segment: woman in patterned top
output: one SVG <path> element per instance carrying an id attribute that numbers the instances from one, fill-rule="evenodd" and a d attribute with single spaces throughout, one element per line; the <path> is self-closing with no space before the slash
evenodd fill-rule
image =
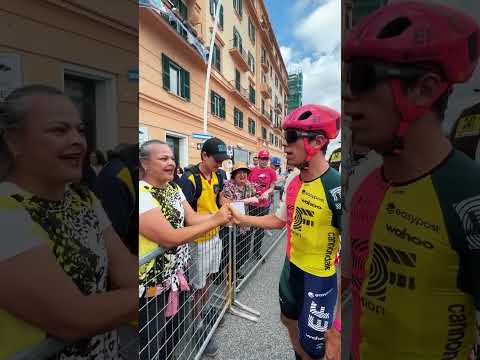
<path id="1" fill-rule="evenodd" d="M 247 180 L 250 170 L 246 164 L 242 162 L 236 162 L 231 173 L 231 179 L 225 182 L 223 193 L 224 198 L 229 202 L 243 202 L 245 206 L 246 212 L 248 212 L 248 204 L 258 204 L 259 200 L 257 194 L 255 186 Z M 250 252 L 250 242 L 251 232 L 249 228 L 236 227 L 236 243 L 235 247 L 236 255 L 236 260 L 235 264 L 237 281 L 241 281 L 243 275 L 240 269 L 246 261 Z"/>
<path id="2" fill-rule="evenodd" d="M 38 351 L 56 338 L 69 345 L 60 349 L 51 359 L 100 360 L 119 359 L 118 339 L 115 329 L 137 318 L 138 306 L 136 272 L 137 260 L 125 247 L 114 231 L 99 202 L 89 190 L 73 184 L 81 179 L 82 164 L 86 151 L 84 128 L 78 112 L 73 103 L 60 90 L 42 85 L 31 85 L 13 91 L 0 106 L 0 228 L 2 232 L 2 248 L 0 254 L 0 317 L 0 329 L 6 329 L 0 337 L 0 359 L 5 359 L 24 351 L 30 352 L 30 358 L 39 358 Z"/>
<path id="3" fill-rule="evenodd" d="M 184 299 L 178 295 L 183 290 L 189 290 L 185 278 L 189 256 L 187 243 L 201 235 L 231 220 L 230 209 L 225 205 L 215 214 L 199 215 L 191 208 L 179 186 L 173 182 L 176 166 L 172 150 L 166 143 L 158 140 L 151 140 L 142 144 L 140 151 L 140 161 L 143 175 L 139 185 L 139 252 L 140 258 L 160 248 L 161 255 L 141 266 L 139 271 L 140 305 L 140 359 L 149 359 L 160 351 L 160 359 L 168 359 L 180 335 L 177 330 L 179 323 L 183 322 L 182 313 L 185 309 L 181 306 Z M 157 344 L 162 344 L 161 348 L 157 349 Z M 176 313 L 180 306 L 180 314 Z M 159 310 L 163 314 L 156 314 Z M 166 343 L 163 339 L 169 339 Z"/>

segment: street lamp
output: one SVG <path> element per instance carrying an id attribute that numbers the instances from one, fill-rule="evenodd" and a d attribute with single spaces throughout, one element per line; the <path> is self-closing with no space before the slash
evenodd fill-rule
<path id="1" fill-rule="evenodd" d="M 216 1 L 214 22 L 212 31 L 209 52 L 207 71 L 205 83 L 204 105 L 203 118 L 203 130 L 204 134 L 207 134 L 208 116 L 209 83 L 210 79 L 212 62 L 217 25 L 220 11 L 221 4 L 221 0 Z"/>

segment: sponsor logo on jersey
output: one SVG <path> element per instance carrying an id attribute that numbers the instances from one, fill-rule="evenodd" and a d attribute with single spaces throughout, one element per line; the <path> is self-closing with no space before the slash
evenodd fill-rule
<path id="1" fill-rule="evenodd" d="M 441 360 L 450 360 L 457 359 L 458 354 L 463 345 L 463 341 L 465 337 L 465 331 L 467 327 L 467 317 L 464 304 L 453 304 L 448 307 L 448 329 L 447 340 L 443 354 Z"/>
<path id="2" fill-rule="evenodd" d="M 475 250 L 480 250 L 480 195 L 474 197 L 466 199 L 457 204 L 454 204 L 454 208 L 461 220 L 462 224 L 467 240 L 468 245 L 470 249 Z"/>
<path id="3" fill-rule="evenodd" d="M 392 215 L 396 215 L 401 217 L 406 220 L 411 224 L 423 227 L 427 229 L 439 233 L 439 225 L 431 223 L 409 212 L 399 208 L 392 202 L 387 205 L 386 210 L 387 214 Z"/>
<path id="4" fill-rule="evenodd" d="M 335 188 L 330 190 L 330 192 L 335 202 L 340 201 L 341 199 L 341 186 Z"/>
<path id="5" fill-rule="evenodd" d="M 330 294 L 333 290 L 333 288 L 328 291 L 324 293 L 316 294 L 312 293 L 314 292 L 309 292 L 307 293 L 308 297 L 312 299 L 322 297 L 324 297 Z"/>
<path id="6" fill-rule="evenodd" d="M 325 307 L 321 306 L 319 310 L 317 309 L 318 305 L 315 301 L 312 301 L 310 307 L 308 319 L 308 327 L 318 332 L 324 332 L 328 329 L 328 325 L 330 317 L 330 314 L 327 312 L 325 312 Z"/>
<path id="7" fill-rule="evenodd" d="M 324 261 L 325 266 L 324 270 L 328 270 L 331 268 L 332 262 L 332 261 L 336 255 L 337 254 L 333 254 L 333 253 L 335 246 L 336 241 L 336 237 L 335 233 L 329 232 L 327 238 L 328 242 Z"/>
<path id="8" fill-rule="evenodd" d="M 310 219 L 313 218 L 314 214 L 315 213 L 311 210 L 298 207 L 297 206 L 295 213 L 295 217 L 293 223 L 293 229 L 299 231 L 300 231 L 303 225 L 314 227 L 314 221 Z"/>
<path id="9" fill-rule="evenodd" d="M 324 203 L 325 202 L 324 198 L 321 197 L 317 195 L 313 194 L 309 192 L 305 189 L 302 189 L 302 195 L 304 195 L 313 199 Z"/>
<path id="10" fill-rule="evenodd" d="M 316 204 L 311 201 L 307 199 L 302 198 L 301 201 L 303 203 L 307 205 L 315 208 L 320 210 L 323 208 L 320 205 Z"/>
<path id="11" fill-rule="evenodd" d="M 407 242 L 415 244 L 415 245 L 424 247 L 428 249 L 433 249 L 433 244 L 427 240 L 423 240 L 419 238 L 408 233 L 406 228 L 401 229 L 395 226 L 389 225 L 391 224 L 386 224 L 386 228 L 389 233 L 391 233 L 400 238 L 407 241 Z"/>

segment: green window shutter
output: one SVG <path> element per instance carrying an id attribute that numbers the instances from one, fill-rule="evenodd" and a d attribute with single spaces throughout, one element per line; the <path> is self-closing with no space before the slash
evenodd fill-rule
<path id="1" fill-rule="evenodd" d="M 223 30 L 224 22 L 223 6 L 224 5 L 221 5 L 220 10 L 219 18 L 220 24 L 220 26 Z"/>
<path id="2" fill-rule="evenodd" d="M 169 91 L 170 89 L 170 59 L 164 54 L 162 54 L 162 59 L 163 79 L 163 88 Z"/>
<path id="3" fill-rule="evenodd" d="M 190 101 L 190 79 L 189 72 L 185 70 L 181 69 L 180 75 L 181 87 L 181 96 L 185 99 L 189 101 Z"/>
<path id="4" fill-rule="evenodd" d="M 239 4 L 239 13 L 241 17 L 242 15 L 242 0 L 238 0 Z"/>
<path id="5" fill-rule="evenodd" d="M 214 114 L 215 114 L 215 94 L 212 90 L 211 92 L 211 113 Z"/>
<path id="6" fill-rule="evenodd" d="M 253 92 L 253 97 L 252 101 L 253 99 L 253 104 L 257 103 L 256 102 L 256 93 L 255 89 L 252 88 Z"/>
<path id="7" fill-rule="evenodd" d="M 220 48 L 219 50 L 218 46 L 214 45 L 214 53 L 215 57 L 214 58 L 216 66 L 219 71 L 221 70 L 221 67 L 220 62 L 221 64 L 220 57 Z"/>
<path id="8" fill-rule="evenodd" d="M 184 20 L 187 20 L 188 18 L 188 9 L 186 5 L 181 1 L 179 1 L 179 5 L 180 15 L 182 16 Z"/>
<path id="9" fill-rule="evenodd" d="M 210 0 L 210 13 L 213 17 L 214 15 L 214 8 L 215 0 Z"/>
<path id="10" fill-rule="evenodd" d="M 225 100 L 224 98 L 220 98 L 220 117 L 224 119 L 225 119 L 226 115 L 225 114 Z"/>
<path id="11" fill-rule="evenodd" d="M 240 112 L 240 127 L 243 128 L 243 112 Z"/>

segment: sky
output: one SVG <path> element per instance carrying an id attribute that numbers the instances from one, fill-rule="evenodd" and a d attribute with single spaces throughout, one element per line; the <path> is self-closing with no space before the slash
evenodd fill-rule
<path id="1" fill-rule="evenodd" d="M 301 68 L 303 72 L 303 104 L 314 103 L 329 106 L 339 111 L 341 107 L 340 60 L 341 24 L 341 0 L 264 0 L 268 11 L 270 20 L 288 72 Z"/>
<path id="2" fill-rule="evenodd" d="M 341 106 L 340 64 L 341 24 L 341 0 L 264 0 L 268 11 L 270 20 L 285 63 L 289 72 L 300 66 L 303 71 L 304 82 L 303 93 L 303 103 L 315 103 L 330 106 L 340 112 Z M 480 93 L 474 93 L 473 89 L 480 88 L 480 66 L 478 66 L 471 81 L 457 86 L 451 97 L 446 114 L 445 128 L 450 130 L 463 109 L 480 101 Z M 472 15 L 480 22 L 480 1 L 464 0 L 429 0 L 429 1 L 447 4 Z"/>

